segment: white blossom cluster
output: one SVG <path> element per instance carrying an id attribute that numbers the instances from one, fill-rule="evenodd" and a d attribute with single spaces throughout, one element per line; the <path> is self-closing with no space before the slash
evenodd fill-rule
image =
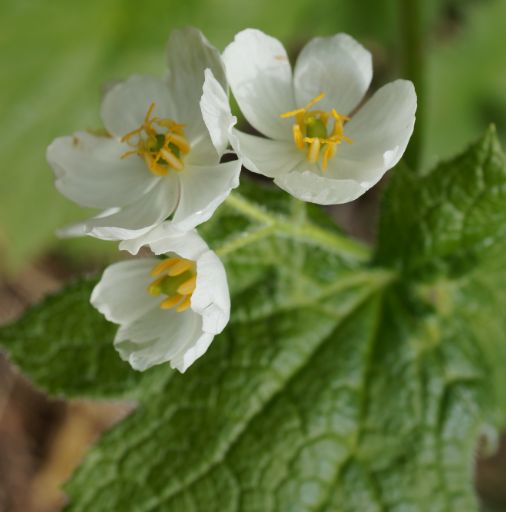
<path id="1" fill-rule="evenodd" d="M 221 55 L 197 29 L 189 28 L 173 32 L 168 42 L 168 71 L 165 79 L 136 75 L 110 89 L 102 100 L 101 115 L 105 130 L 103 135 L 84 131 L 54 140 L 47 150 L 47 158 L 54 171 L 56 187 L 63 195 L 82 206 L 100 209 L 98 215 L 61 231 L 66 236 L 86 235 L 120 242 L 119 248 L 136 255 L 142 246 L 150 249 L 153 256 L 118 262 L 107 268 L 92 294 L 91 302 L 107 319 L 119 325 L 114 344 L 121 357 L 139 371 L 167 361 L 182 373 L 207 350 L 215 335 L 223 330 L 230 318 L 230 300 L 225 270 L 220 260 L 194 229 L 210 217 L 238 184 L 241 166 L 273 179 L 277 185 L 299 199 L 319 204 L 338 204 L 354 200 L 380 180 L 384 173 L 399 161 L 409 141 L 415 121 L 416 96 L 412 83 L 401 79 L 385 85 L 364 102 L 372 77 L 371 53 L 346 34 L 313 39 L 303 48 L 293 69 L 281 42 L 253 28 L 240 32 Z M 246 120 L 261 136 L 237 131 L 228 98 L 229 86 Z M 230 147 L 238 155 L 236 160 L 221 162 Z"/>

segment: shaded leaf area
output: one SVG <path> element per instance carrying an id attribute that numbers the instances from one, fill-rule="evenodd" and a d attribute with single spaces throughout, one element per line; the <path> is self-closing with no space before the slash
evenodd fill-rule
<path id="1" fill-rule="evenodd" d="M 226 264 L 233 291 L 231 322 L 202 359 L 181 376 L 164 365 L 139 376 L 110 359 L 111 377 L 102 369 L 102 354 L 114 355 L 110 346 L 113 329 L 86 305 L 91 283 L 78 284 L 29 313 L 19 324 L 0 331 L 0 339 L 7 342 L 15 360 L 48 389 L 65 390 L 67 371 L 102 377 L 108 390 L 137 398 L 139 406 L 127 419 L 104 436 L 66 487 L 71 511 L 111 510 L 254 511 L 441 511 L 478 509 L 472 483 L 475 445 L 480 431 L 504 425 L 506 410 L 501 392 L 504 388 L 506 358 L 505 321 L 501 318 L 506 302 L 504 239 L 500 226 L 506 203 L 500 199 L 506 178 L 503 156 L 492 131 L 460 156 L 418 179 L 398 171 L 384 202 L 375 267 L 364 260 L 365 249 L 328 226 L 317 211 L 290 200 L 279 191 L 266 193 L 261 187 L 244 183 L 203 231 Z M 102 348 L 69 364 L 68 360 L 56 358 L 51 362 L 52 373 L 40 370 L 30 359 L 38 357 L 30 347 L 30 331 L 52 333 L 46 344 L 67 344 L 54 327 L 54 313 L 68 300 L 67 296 L 76 298 L 75 310 L 84 318 L 85 326 L 72 319 L 74 330 L 81 329 Z M 98 394 L 98 385 L 70 378 L 70 393 Z M 123 385 L 112 389 L 112 373 Z"/>

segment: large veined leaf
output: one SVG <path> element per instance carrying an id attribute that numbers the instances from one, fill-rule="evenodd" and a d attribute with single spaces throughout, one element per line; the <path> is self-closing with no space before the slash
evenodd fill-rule
<path id="1" fill-rule="evenodd" d="M 502 426 L 506 410 L 501 394 L 505 383 L 506 347 L 502 314 L 505 304 L 505 243 L 500 221 L 506 210 L 506 166 L 492 130 L 462 155 L 419 179 L 397 169 L 383 205 L 378 251 L 370 264 L 366 250 L 335 229 L 319 210 L 289 201 L 283 193 L 244 183 L 202 231 L 225 262 L 233 294 L 231 322 L 203 357 L 182 376 L 164 365 L 139 376 L 113 358 L 112 329 L 86 304 L 91 282 L 77 283 L 29 312 L 20 322 L 0 331 L 0 340 L 16 362 L 44 388 L 71 396 L 107 396 L 131 397 L 139 403 L 135 411 L 99 441 L 66 487 L 69 498 L 68 510 L 185 511 L 446 511 L 478 509 L 472 483 L 475 446 L 481 429 Z M 54 355 L 52 361 L 41 365 L 43 351 Z M 54 317 L 66 316 L 60 333 Z"/>

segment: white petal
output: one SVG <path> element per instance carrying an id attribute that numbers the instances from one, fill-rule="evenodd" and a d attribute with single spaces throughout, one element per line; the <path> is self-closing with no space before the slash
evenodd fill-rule
<path id="1" fill-rule="evenodd" d="M 190 151 L 184 158 L 184 162 L 185 168 L 194 165 L 202 165 L 203 163 L 213 165 L 219 163 L 220 158 L 212 141 L 209 133 L 202 119 L 201 126 L 201 132 L 199 136 L 194 138 L 190 141 L 191 145 Z"/>
<path id="2" fill-rule="evenodd" d="M 217 152 L 220 156 L 224 153 L 228 146 L 231 132 L 237 121 L 236 117 L 232 115 L 227 94 L 221 85 L 215 78 L 210 69 L 205 70 L 205 80 L 200 105 L 203 118 Z"/>
<path id="3" fill-rule="evenodd" d="M 213 251 L 206 251 L 197 261 L 197 280 L 196 287 L 191 299 L 191 308 L 195 311 L 202 315 L 203 327 L 203 331 L 215 334 L 220 333 L 224 328 L 228 322 L 230 317 L 230 298 L 226 274 L 225 270 L 221 261 Z"/>
<path id="4" fill-rule="evenodd" d="M 174 357 L 183 351 L 192 347 L 198 341 L 202 334 L 200 316 L 190 309 L 180 314 L 173 309 L 163 310 L 158 307 L 131 323 L 121 326 L 116 335 L 114 343 L 123 360 L 127 360 L 134 369 L 143 371 L 155 365 L 170 361 Z"/>
<path id="5" fill-rule="evenodd" d="M 240 159 L 232 161 L 212 166 L 195 166 L 189 167 L 179 174 L 181 190 L 180 200 L 172 220 L 176 228 L 184 231 L 192 229 L 210 218 L 217 208 L 226 198 L 230 194 L 231 190 L 239 185 L 239 176 L 241 169 Z"/>
<path id="6" fill-rule="evenodd" d="M 261 174 L 268 177 L 276 177 L 285 174 L 298 166 L 301 161 L 305 158 L 305 153 L 299 150 L 293 141 L 284 141 L 267 139 L 243 133 L 233 128 L 230 140 L 239 157 L 243 162 L 244 166 L 251 171 Z"/>
<path id="7" fill-rule="evenodd" d="M 190 27 L 173 31 L 168 42 L 168 50 L 167 55 L 169 71 L 168 83 L 171 93 L 177 100 L 177 121 L 187 125 L 184 133 L 192 140 L 200 135 L 202 130 L 206 130 L 202 118 L 199 103 L 201 97 L 204 80 L 204 73 L 207 68 L 211 69 L 214 75 L 222 85 L 226 86 L 224 67 L 220 54 L 216 48 L 212 46 L 200 31 L 194 28 Z"/>
<path id="8" fill-rule="evenodd" d="M 184 258 L 196 261 L 200 255 L 208 250 L 208 246 L 195 230 L 187 232 L 183 232 L 175 228 L 171 221 L 166 221 L 148 232 L 139 238 L 122 241 L 119 247 L 122 250 L 126 250 L 132 254 L 137 254 L 141 247 L 148 246 L 156 255 L 173 252 Z"/>
<path id="9" fill-rule="evenodd" d="M 179 197 L 179 187 L 178 182 L 173 173 L 169 173 L 158 182 L 156 186 L 140 197 L 137 201 L 122 208 L 113 210 L 109 215 L 103 214 L 68 228 L 62 234 L 69 236 L 87 235 L 106 240 L 122 240 L 139 237 L 149 231 L 158 224 L 171 215 L 175 208 Z"/>
<path id="10" fill-rule="evenodd" d="M 56 178 L 55 185 L 61 193 L 70 199 L 83 206 L 101 208 L 106 208 L 124 205 L 135 200 L 156 184 L 157 179 L 146 167 L 144 161 L 135 156 L 123 159 L 121 157 L 129 148 L 114 138 L 98 137 L 85 132 L 79 132 L 71 136 L 58 138 L 54 140 L 47 150 L 47 160 L 54 170 Z"/>
<path id="11" fill-rule="evenodd" d="M 348 179 L 337 179 L 319 175 L 312 169 L 306 170 L 299 170 L 277 177 L 274 181 L 278 186 L 299 199 L 310 202 L 323 205 L 340 204 L 352 201 L 364 193 L 369 187 L 356 180 Z"/>
<path id="12" fill-rule="evenodd" d="M 296 102 L 298 107 L 302 107 L 322 92 L 326 95 L 314 108 L 328 111 L 334 108 L 341 114 L 348 114 L 356 107 L 365 94 L 370 84 L 372 76 L 372 63 L 371 54 L 367 50 L 351 37 L 345 34 L 338 34 L 330 37 L 318 37 L 311 40 L 303 49 L 298 57 L 294 72 L 294 81 Z"/>
<path id="13" fill-rule="evenodd" d="M 203 332 L 199 338 L 190 345 L 190 344 L 182 349 L 179 354 L 174 356 L 171 362 L 171 367 L 176 369 L 183 373 L 200 357 L 206 352 L 214 338 L 214 334 Z"/>
<path id="14" fill-rule="evenodd" d="M 295 102 L 293 88 L 291 67 L 284 47 L 278 40 L 265 34 L 258 30 L 246 29 L 236 35 L 234 40 L 225 50 L 223 56 L 230 86 L 241 110 L 250 124 L 260 132 L 274 139 L 287 140 L 291 138 L 291 120 L 280 118 L 280 114 L 295 109 Z"/>
<path id="15" fill-rule="evenodd" d="M 102 119 L 107 130 L 119 138 L 141 125 L 151 104 L 155 103 L 153 115 L 158 117 L 174 119 L 177 113 L 174 103 L 177 98 L 169 89 L 165 82 L 157 78 L 148 76 L 134 75 L 127 80 L 113 87 L 106 95 L 102 103 L 101 112 Z"/>
<path id="16" fill-rule="evenodd" d="M 404 80 L 397 80 L 386 85 L 376 92 L 345 127 L 345 134 L 353 140 L 353 144 L 341 144 L 338 149 L 336 157 L 329 161 L 329 176 L 352 179 L 368 184 L 368 188 L 377 182 L 387 170 L 395 166 L 402 156 L 410 139 L 413 130 L 417 103 L 416 94 L 412 83 Z"/>
<path id="17" fill-rule="evenodd" d="M 158 306 L 160 299 L 149 294 L 146 289 L 151 280 L 149 271 L 160 261 L 154 258 L 145 258 L 141 260 L 123 261 L 109 266 L 104 272 L 100 281 L 93 290 L 90 301 L 109 321 L 120 324 L 132 322 L 144 315 L 150 310 Z"/>

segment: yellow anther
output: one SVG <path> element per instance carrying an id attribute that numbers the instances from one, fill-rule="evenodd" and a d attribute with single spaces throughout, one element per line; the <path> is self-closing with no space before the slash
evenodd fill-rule
<path id="1" fill-rule="evenodd" d="M 347 121 L 351 120 L 351 117 L 340 114 L 334 109 L 332 109 L 331 114 L 336 120 L 341 121 Z"/>
<path id="2" fill-rule="evenodd" d="M 183 301 L 176 309 L 177 313 L 182 312 L 186 310 L 190 307 L 191 303 L 191 296 L 187 296 Z"/>
<path id="3" fill-rule="evenodd" d="M 178 147 L 181 152 L 185 154 L 189 153 L 190 149 L 190 146 L 188 142 L 185 137 L 177 133 L 173 133 L 168 136 L 169 141 L 171 142 Z"/>
<path id="4" fill-rule="evenodd" d="M 295 110 L 286 112 L 281 114 L 280 115 L 281 118 L 287 118 L 292 117 L 305 112 L 305 110 L 304 108 L 300 108 Z"/>
<path id="5" fill-rule="evenodd" d="M 170 258 L 168 258 L 163 260 L 158 264 L 151 270 L 151 276 L 156 276 L 170 268 L 173 265 L 179 261 L 180 261 L 180 258 L 174 257 Z"/>
<path id="6" fill-rule="evenodd" d="M 322 163 L 322 168 L 325 172 L 328 166 L 328 160 L 334 156 L 335 156 L 336 152 L 336 143 L 328 143 L 325 148 L 323 152 Z"/>
<path id="7" fill-rule="evenodd" d="M 177 312 L 184 311 L 190 307 L 191 303 L 191 297 L 196 287 L 196 262 L 176 256 L 161 261 L 154 266 L 150 273 L 150 275 L 157 278 L 148 286 L 147 290 L 150 295 L 156 296 L 165 295 L 165 297 L 160 303 L 160 309 L 170 309 L 176 307 Z"/>
<path id="8" fill-rule="evenodd" d="M 155 296 L 157 296 L 161 294 L 161 282 L 163 281 L 164 277 L 162 277 L 157 279 L 150 284 L 147 289 L 149 294 Z"/>
<path id="9" fill-rule="evenodd" d="M 168 275 L 174 277 L 172 276 L 177 276 L 185 272 L 190 269 L 194 266 L 194 262 L 184 259 L 180 259 L 168 269 Z"/>
<path id="10" fill-rule="evenodd" d="M 186 295 L 190 294 L 195 290 L 196 284 L 196 276 L 193 276 L 186 281 L 177 288 L 177 292 L 182 295 Z"/>
<path id="11" fill-rule="evenodd" d="M 159 153 L 165 162 L 167 162 L 170 166 L 176 170 L 181 171 L 184 167 L 183 162 L 178 158 L 170 151 L 164 148 L 162 148 L 159 152 Z"/>
<path id="12" fill-rule="evenodd" d="M 290 111 L 280 114 L 281 119 L 282 118 L 287 118 L 297 116 L 300 114 L 305 114 L 306 111 L 313 105 L 322 99 L 326 95 L 323 92 L 314 98 L 304 107 Z"/>
<path id="13" fill-rule="evenodd" d="M 155 102 L 152 102 L 149 107 L 144 119 L 144 123 L 145 125 L 149 124 L 149 121 L 154 110 L 155 106 Z"/>
<path id="14" fill-rule="evenodd" d="M 321 143 L 319 138 L 314 138 L 310 139 L 305 137 L 304 141 L 309 143 L 309 146 L 307 154 L 307 160 L 313 163 L 317 162 L 319 157 Z"/>
<path id="15" fill-rule="evenodd" d="M 175 294 L 167 298 L 160 303 L 160 308 L 163 309 L 170 309 L 179 304 L 183 298 L 184 297 L 178 294 Z"/>
<path id="16" fill-rule="evenodd" d="M 305 147 L 304 139 L 303 134 L 301 128 L 299 124 L 294 124 L 292 129 L 293 131 L 293 136 L 296 146 L 300 149 L 304 149 Z"/>
<path id="17" fill-rule="evenodd" d="M 324 172 L 327 169 L 329 160 L 334 157 L 337 151 L 337 145 L 342 143 L 343 141 L 351 144 L 353 142 L 348 136 L 344 135 L 344 124 L 351 119 L 350 117 L 340 114 L 334 109 L 328 112 L 317 110 L 308 110 L 315 104 L 325 97 L 325 93 L 322 92 L 310 101 L 304 107 L 280 114 L 280 117 L 285 118 L 295 117 L 294 124 L 292 128 L 293 139 L 296 146 L 299 150 L 307 151 L 306 156 L 308 161 L 312 163 L 317 163 L 322 157 L 321 167 Z"/>
<path id="18" fill-rule="evenodd" d="M 143 158 L 149 170 L 154 174 L 158 176 L 165 176 L 170 169 L 180 171 L 184 169 L 184 165 L 181 155 L 185 155 L 189 153 L 190 149 L 190 145 L 184 134 L 184 125 L 178 123 L 170 119 L 166 119 L 152 116 L 155 107 L 155 103 L 151 103 L 140 127 L 127 133 L 121 138 L 121 142 L 127 143 L 134 149 L 124 153 L 120 158 L 127 158 L 134 155 L 137 155 Z M 134 137 L 136 137 L 135 141 L 130 140 Z"/>
<path id="19" fill-rule="evenodd" d="M 316 103 L 318 102 L 325 97 L 325 93 L 323 92 L 320 93 L 320 94 L 311 100 L 310 101 L 304 108 L 304 110 L 307 110 Z"/>

